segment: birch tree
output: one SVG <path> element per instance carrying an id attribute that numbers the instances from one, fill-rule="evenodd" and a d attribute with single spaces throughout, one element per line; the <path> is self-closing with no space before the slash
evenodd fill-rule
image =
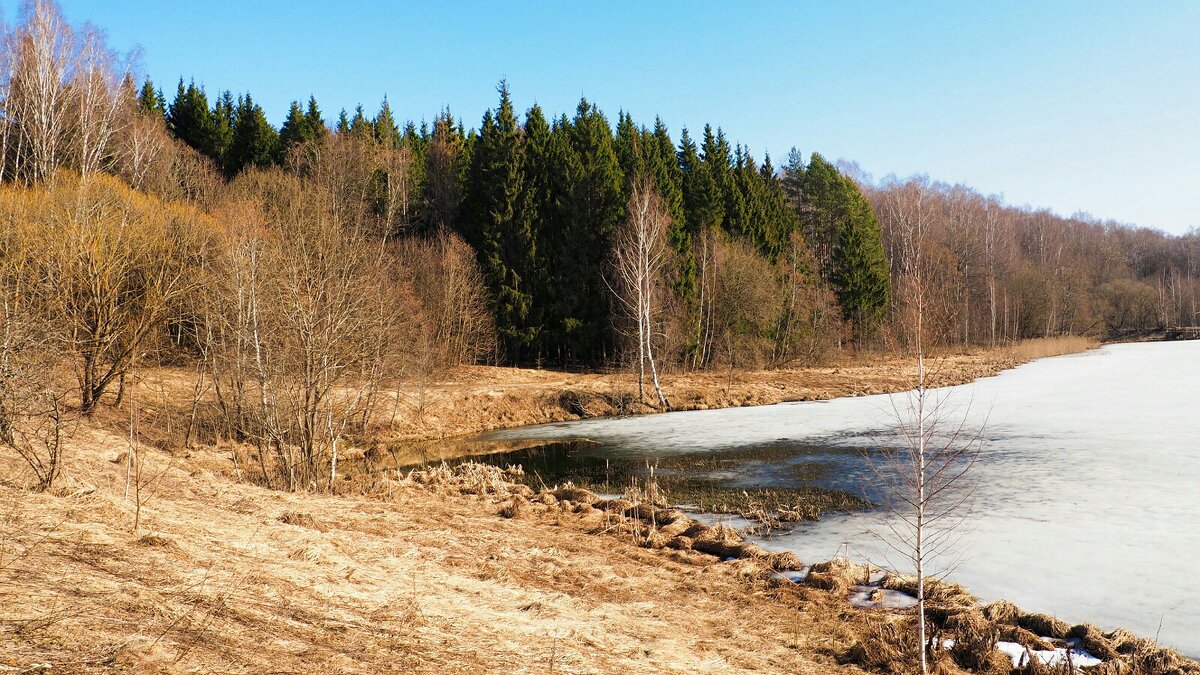
<path id="1" fill-rule="evenodd" d="M 642 176 L 635 181 L 626 209 L 627 218 L 615 231 L 613 254 L 615 282 L 612 289 L 620 305 L 632 322 L 636 336 L 639 400 L 644 400 L 647 364 L 659 406 L 667 408 L 669 404 L 662 390 L 654 354 L 656 328 L 660 323 L 661 300 L 657 297 L 662 291 L 664 273 L 669 261 L 670 248 L 667 241 L 670 217 L 656 192 L 652 181 Z"/>
<path id="2" fill-rule="evenodd" d="M 897 264 L 906 299 L 902 323 L 910 334 L 916 365 L 916 385 L 902 404 L 893 398 L 893 411 L 900 437 L 898 447 L 881 450 L 885 462 L 874 467 L 892 500 L 885 528 L 878 533 L 890 549 L 908 561 L 915 572 L 921 673 L 927 673 L 929 645 L 926 615 L 926 592 L 929 580 L 947 573 L 952 565 L 946 562 L 961 534 L 968 502 L 973 492 L 969 473 L 980 453 L 982 429 L 968 430 L 967 414 L 950 403 L 946 391 L 931 388 L 927 363 L 927 336 L 926 313 L 929 290 L 925 244 L 926 230 L 931 220 L 931 204 L 920 188 L 893 193 L 884 204 L 894 225 L 899 254 Z"/>

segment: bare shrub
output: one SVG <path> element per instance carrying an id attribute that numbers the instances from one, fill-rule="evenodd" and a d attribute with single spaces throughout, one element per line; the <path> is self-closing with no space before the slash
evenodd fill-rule
<path id="1" fill-rule="evenodd" d="M 799 232 L 793 232 L 778 264 L 783 302 L 776 330 L 771 363 L 775 366 L 784 366 L 796 362 L 805 365 L 816 363 L 830 351 L 841 344 L 844 331 L 836 299 L 831 289 L 821 281 L 815 257 Z"/>
<path id="2" fill-rule="evenodd" d="M 206 226 L 204 216 L 192 209 L 164 203 L 129 189 L 117 179 L 101 175 L 85 182 L 65 174 L 51 187 L 0 190 L 0 214 L 39 234 L 29 238 L 28 263 L 32 277 L 44 281 L 44 310 L 61 337 L 61 347 L 74 357 L 82 412 L 91 413 L 109 388 L 152 346 L 173 303 L 191 290 L 194 280 L 187 267 L 196 250 L 204 246 Z"/>
<path id="3" fill-rule="evenodd" d="M 716 357 L 731 370 L 735 368 L 760 368 L 770 363 L 774 345 L 773 336 L 777 321 L 780 295 L 774 270 L 766 259 L 760 255 L 747 243 L 739 240 L 720 238 L 714 243 L 715 284 L 713 284 L 712 317 L 714 344 L 717 348 Z"/>
<path id="4" fill-rule="evenodd" d="M 482 275 L 479 269 L 475 251 L 457 234 L 444 229 L 430 237 L 411 237 L 399 241 L 397 250 L 400 266 L 411 275 L 413 290 L 420 302 L 423 318 L 420 351 L 418 356 L 428 369 L 457 364 L 468 364 L 486 361 L 495 353 L 494 325 Z"/>
<path id="5" fill-rule="evenodd" d="M 372 397 L 384 375 L 396 371 L 405 347 L 401 320 L 414 314 L 415 302 L 405 286 L 393 276 L 394 260 L 384 243 L 366 238 L 353 223 L 343 223 L 327 193 L 281 171 L 249 172 L 234 181 L 224 217 L 231 222 L 214 267 L 213 304 L 206 310 L 205 347 L 219 404 L 235 436 L 257 444 L 263 479 L 273 485 L 280 476 L 288 489 L 335 486 L 341 442 L 347 433 L 367 425 Z"/>

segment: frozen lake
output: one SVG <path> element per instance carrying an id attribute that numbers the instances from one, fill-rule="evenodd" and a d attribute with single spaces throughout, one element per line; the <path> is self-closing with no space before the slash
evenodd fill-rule
<path id="1" fill-rule="evenodd" d="M 1200 572 L 1200 342 L 1114 345 L 1083 354 L 1040 360 L 969 385 L 942 390 L 959 415 L 984 428 L 983 455 L 973 471 L 978 487 L 965 532 L 955 551 L 963 558 L 951 576 L 984 600 L 1008 598 L 1027 610 L 1051 613 L 1069 622 L 1091 621 L 1107 629 L 1122 626 L 1200 657 L 1200 593 L 1192 585 Z M 653 458 L 750 448 L 795 449 L 770 463 L 750 463 L 727 479 L 750 486 L 789 485 L 789 481 L 847 490 L 881 502 L 866 454 L 888 440 L 894 427 L 893 402 L 903 405 L 907 397 L 898 395 L 613 419 L 591 420 L 496 432 L 490 438 L 592 439 L 598 456 Z M 795 551 L 804 561 L 821 561 L 844 551 L 879 563 L 885 549 L 869 532 L 873 516 L 835 515 L 762 543 Z"/>

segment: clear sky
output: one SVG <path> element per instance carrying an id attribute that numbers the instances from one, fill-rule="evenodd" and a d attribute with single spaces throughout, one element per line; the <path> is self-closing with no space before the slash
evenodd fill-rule
<path id="1" fill-rule="evenodd" d="M 142 69 L 171 96 L 178 77 L 193 78 L 210 90 L 249 91 L 279 125 L 291 100 L 315 94 L 328 119 L 360 102 L 372 113 L 386 93 L 399 118 L 430 119 L 446 104 L 472 126 L 496 99 L 496 81 L 507 77 L 518 108 L 538 102 L 550 112 L 571 112 L 583 94 L 614 118 L 620 108 L 649 124 L 660 113 L 676 136 L 683 125 L 696 130 L 711 120 L 760 158 L 765 149 L 780 163 L 790 147 L 854 161 L 873 176 L 921 174 L 1003 195 L 1010 203 L 1049 207 L 1065 215 L 1078 212 L 1180 232 L 1200 223 L 1200 2 L 1142 1 L 732 2 L 340 2 L 225 0 L 179 3 L 169 0 L 60 0 L 70 21 L 89 20 L 107 30 L 113 46 L 124 51 L 140 44 Z M 15 2 L 2 0 L 6 19 L 14 17 Z"/>

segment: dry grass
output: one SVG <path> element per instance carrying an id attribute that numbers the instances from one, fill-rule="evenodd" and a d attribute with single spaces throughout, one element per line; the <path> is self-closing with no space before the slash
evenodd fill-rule
<path id="1" fill-rule="evenodd" d="M 1037 359 L 1087 351 L 1099 346 L 1098 342 L 1090 338 L 1075 336 L 1060 336 L 1054 337 L 1026 340 L 1018 343 L 1011 347 L 1012 358 L 1019 364 Z"/>
<path id="2" fill-rule="evenodd" d="M 843 602 L 772 583 L 766 562 L 750 558 L 732 564 L 694 550 L 640 546 L 616 525 L 623 516 L 568 499 L 531 498 L 501 470 L 490 467 L 453 471 L 441 467 L 388 479 L 392 498 L 279 493 L 231 480 L 228 454 L 196 449 L 187 457 L 146 450 L 148 466 L 165 470 L 157 495 L 143 506 L 142 534 L 134 535 L 132 505 L 124 500 L 122 467 L 112 462 L 124 445 L 120 437 L 95 427 L 86 429 L 70 449 L 68 469 L 60 488 L 41 496 L 0 484 L 0 515 L 6 535 L 0 543 L 0 663 L 22 670 L 48 662 L 55 672 L 481 672 L 862 672 L 836 661 L 854 642 L 854 623 L 842 621 Z M 505 519 L 496 514 L 515 499 L 520 503 Z M 0 456 L 0 467 L 12 473 L 16 459 Z"/>
<path id="3" fill-rule="evenodd" d="M 386 407 L 397 412 L 391 424 L 378 432 L 397 460 L 414 462 L 447 459 L 465 452 L 478 452 L 477 447 L 443 444 L 413 444 L 416 440 L 450 438 L 496 429 L 593 417 L 658 412 L 654 407 L 636 401 L 634 377 L 626 373 L 604 374 L 474 366 L 453 369 L 441 380 L 417 391 L 407 384 L 393 390 L 394 399 Z M 757 372 L 702 372 L 666 373 L 663 377 L 663 389 L 675 410 L 693 410 L 773 404 L 783 402 L 902 392 L 913 387 L 912 359 L 884 354 L 856 354 L 829 365 Z M 931 375 L 932 385 L 943 386 L 970 382 L 1036 358 L 1086 350 L 1097 345 L 1088 339 L 1064 337 L 1023 342 L 1013 346 L 940 354 Z M 409 402 L 422 401 L 419 415 Z"/>
<path id="4" fill-rule="evenodd" d="M 801 567 L 793 555 L 768 553 L 725 528 L 703 525 L 674 509 L 646 501 L 607 499 L 569 485 L 537 493 L 514 480 L 513 470 L 470 464 L 387 475 L 376 497 L 280 493 L 233 481 L 228 454 L 202 449 L 183 457 L 147 450 L 151 470 L 164 471 L 160 490 L 143 508 L 143 533 L 132 533 L 133 507 L 122 497 L 121 438 L 91 426 L 73 443 L 65 481 L 50 494 L 32 494 L 4 482 L 0 496 L 0 663 L 23 671 L 48 662 L 55 672 L 572 672 L 680 672 L 909 673 L 915 656 L 911 611 L 851 609 L 845 591 L 873 571 L 844 560 L 815 565 L 809 584 L 780 583 L 770 572 Z M 1120 660 L 1126 672 L 1200 673 L 1200 667 L 1123 630 L 1105 634 L 1092 626 L 1073 626 L 999 602 L 979 609 L 957 585 L 933 583 L 930 588 L 935 640 L 956 639 L 956 648 L 935 653 L 935 673 L 1008 673 L 993 646 L 998 637 L 1037 647 L 1044 644 L 1034 631 L 1078 637 L 1092 653 Z M 0 457 L 4 477 L 16 471 L 15 457 Z M 894 576 L 883 585 L 907 591 L 907 579 Z"/>

